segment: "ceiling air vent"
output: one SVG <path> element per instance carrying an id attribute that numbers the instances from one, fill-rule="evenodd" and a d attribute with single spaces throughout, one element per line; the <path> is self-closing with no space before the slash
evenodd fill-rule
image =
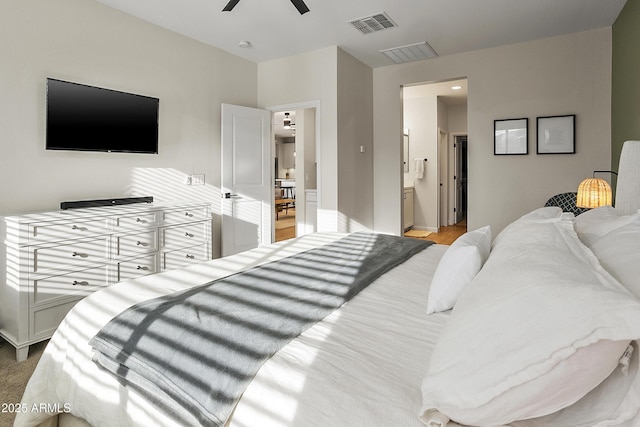
<path id="1" fill-rule="evenodd" d="M 368 34 L 374 32 L 392 28 L 397 26 L 385 12 L 381 12 L 370 16 L 361 18 L 350 21 L 351 24 L 359 31 L 364 34 Z"/>
<path id="2" fill-rule="evenodd" d="M 422 42 L 414 44 L 382 50 L 380 52 L 397 64 L 400 63 L 409 62 L 426 59 L 438 56 L 437 52 L 426 42 Z"/>

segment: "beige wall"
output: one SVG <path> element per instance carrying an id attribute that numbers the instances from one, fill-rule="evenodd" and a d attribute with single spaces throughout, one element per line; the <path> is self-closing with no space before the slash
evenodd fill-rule
<path id="1" fill-rule="evenodd" d="M 317 189 L 316 160 L 316 126 L 315 122 L 316 118 L 315 109 L 305 109 L 298 112 L 300 119 L 296 118 L 297 134 L 298 135 L 302 134 L 304 150 L 304 176 L 302 178 L 305 189 Z M 297 124 L 301 123 L 302 127 Z"/>
<path id="2" fill-rule="evenodd" d="M 419 62 L 374 69 L 374 181 L 375 191 L 374 208 L 375 230 L 398 234 L 401 230 L 401 196 L 402 176 L 400 172 L 402 127 L 400 89 L 405 84 L 446 80 L 454 78 L 468 78 L 469 189 L 468 222 L 470 230 L 490 223 L 495 234 L 515 218 L 543 204 L 553 194 L 575 190 L 580 181 L 595 169 L 607 168 L 610 162 L 611 100 L 611 27 L 591 31 L 427 60 Z M 576 113 L 576 155 L 535 155 L 536 116 L 555 115 Z M 493 120 L 498 119 L 529 117 L 529 156 L 493 156 Z"/>
<path id="3" fill-rule="evenodd" d="M 311 102 L 317 102 L 320 110 L 319 125 L 317 185 L 318 191 L 318 231 L 339 231 L 344 232 L 373 228 L 373 179 L 372 126 L 371 69 L 336 47 L 331 47 L 258 64 L 258 105 L 263 108 Z M 360 153 L 360 146 L 364 146 L 365 153 Z"/>
<path id="4" fill-rule="evenodd" d="M 220 160 L 220 105 L 224 102 L 255 106 L 257 89 L 257 65 L 147 23 L 93 1 L 79 0 L 22 0 L 0 2 L 0 94 L 0 214 L 57 209 L 61 201 L 151 195 L 157 200 L 200 199 L 211 201 L 215 212 L 219 214 Z M 160 98 L 159 155 L 45 151 L 45 93 L 47 76 L 61 79 L 156 97 Z M 185 186 L 185 174 L 205 173 L 206 186 Z M 219 234 L 214 226 L 214 255 L 219 247 Z"/>
<path id="5" fill-rule="evenodd" d="M 320 122 L 315 125 L 320 127 L 317 185 L 318 189 L 318 231 L 331 231 L 337 229 L 337 175 L 336 170 L 337 148 L 337 89 L 337 47 L 331 47 L 258 64 L 258 106 L 264 108 L 310 102 L 318 105 Z"/>
<path id="6" fill-rule="evenodd" d="M 412 93 L 414 88 L 404 88 L 403 106 L 404 128 L 409 130 L 409 172 L 406 176 L 404 186 L 414 186 L 414 229 L 437 231 L 437 223 L 438 159 L 438 98 L 434 95 L 415 97 Z M 424 167 L 423 179 L 416 179 L 414 158 L 428 158 L 427 162 L 423 163 Z"/>
<path id="7" fill-rule="evenodd" d="M 461 134 L 466 134 L 467 130 L 467 107 L 466 103 L 463 105 L 448 106 L 448 129 L 450 133 Z"/>
<path id="8" fill-rule="evenodd" d="M 372 90 L 373 80 L 372 69 L 340 49 L 338 49 L 338 118 L 338 178 L 339 212 L 341 225 L 340 230 L 348 232 L 362 230 L 373 229 L 373 132 L 372 113 L 373 107 Z"/>

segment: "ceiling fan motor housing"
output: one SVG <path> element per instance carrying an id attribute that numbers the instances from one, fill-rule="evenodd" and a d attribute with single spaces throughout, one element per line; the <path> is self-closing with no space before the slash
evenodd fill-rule
<path id="1" fill-rule="evenodd" d="M 310 10 L 307 6 L 303 0 L 290 0 L 291 2 L 296 8 L 301 15 L 302 15 L 310 11 Z M 223 11 L 232 11 L 234 7 L 238 4 L 239 0 L 230 0 L 224 8 Z"/>

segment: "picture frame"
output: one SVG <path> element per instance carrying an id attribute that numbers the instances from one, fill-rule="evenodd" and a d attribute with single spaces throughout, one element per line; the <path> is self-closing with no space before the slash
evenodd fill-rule
<path id="1" fill-rule="evenodd" d="M 494 120 L 494 155 L 524 155 L 528 154 L 528 118 Z"/>
<path id="2" fill-rule="evenodd" d="M 537 135 L 537 154 L 575 154 L 575 113 L 570 115 L 550 116 L 537 117 L 536 131 Z"/>

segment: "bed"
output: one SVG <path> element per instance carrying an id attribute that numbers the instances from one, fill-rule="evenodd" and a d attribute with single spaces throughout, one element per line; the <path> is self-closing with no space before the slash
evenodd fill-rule
<path id="1" fill-rule="evenodd" d="M 219 426 L 410 426 L 509 425 L 515 427 L 621 425 L 640 425 L 640 379 L 638 341 L 640 337 L 640 185 L 637 176 L 640 142 L 626 142 L 621 160 L 618 200 L 622 208 L 601 207 L 576 217 L 553 206 L 537 209 L 516 220 L 495 237 L 488 226 L 467 233 L 450 246 L 435 244 L 412 249 L 412 254 L 377 275 L 356 294 L 277 349 L 257 370 Z M 192 407 L 171 406 L 139 384 L 128 383 L 121 369 L 134 370 L 133 366 L 111 368 L 96 362 L 100 348 L 95 339 L 124 314 L 162 298 L 188 294 L 195 288 L 217 285 L 227 278 L 273 265 L 324 250 L 329 251 L 354 234 L 318 233 L 205 263 L 123 282 L 85 298 L 69 313 L 51 339 L 25 391 L 15 426 L 213 425 L 194 417 Z M 207 383 L 208 371 L 203 370 L 198 379 Z M 377 241 L 374 233 L 356 236 Z M 170 340 L 172 331 L 159 338 Z"/>

